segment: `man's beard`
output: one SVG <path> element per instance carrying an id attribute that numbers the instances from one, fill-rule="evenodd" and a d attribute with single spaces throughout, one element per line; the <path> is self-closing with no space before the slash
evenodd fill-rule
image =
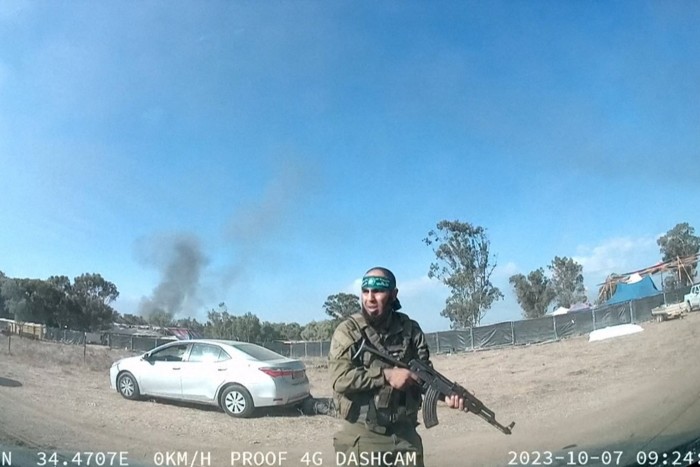
<path id="1" fill-rule="evenodd" d="M 369 325 L 375 328 L 380 328 L 384 326 L 388 320 L 391 313 L 394 311 L 391 309 L 384 311 L 381 315 L 377 316 L 369 314 L 365 309 L 363 305 L 361 311 L 365 319 Z"/>

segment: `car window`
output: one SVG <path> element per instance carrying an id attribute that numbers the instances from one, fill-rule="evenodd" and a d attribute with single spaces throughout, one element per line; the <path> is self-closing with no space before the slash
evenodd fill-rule
<path id="1" fill-rule="evenodd" d="M 241 344 L 236 344 L 231 346 L 235 348 L 246 354 L 254 359 L 261 361 L 265 361 L 281 359 L 285 358 L 285 357 L 277 353 L 263 347 L 253 344 L 249 344 L 243 343 Z"/>
<path id="2" fill-rule="evenodd" d="M 149 360 L 154 361 L 159 361 L 178 362 L 182 361 L 187 349 L 188 344 L 181 344 L 179 345 L 174 345 L 158 351 L 151 354 Z"/>
<path id="3" fill-rule="evenodd" d="M 224 350 L 219 347 L 214 345 L 197 343 L 193 345 L 188 362 L 217 362 L 226 360 L 231 358 Z"/>

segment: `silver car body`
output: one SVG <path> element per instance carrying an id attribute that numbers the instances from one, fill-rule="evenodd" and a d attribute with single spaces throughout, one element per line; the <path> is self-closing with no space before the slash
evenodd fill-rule
<path id="1" fill-rule="evenodd" d="M 118 379 L 123 372 L 130 372 L 137 382 L 139 393 L 143 395 L 215 405 L 220 405 L 220 397 L 226 387 L 235 384 L 242 386 L 250 393 L 255 407 L 284 406 L 301 401 L 310 395 L 309 383 L 303 362 L 285 357 L 261 346 L 244 342 L 202 339 L 198 340 L 177 341 L 160 346 L 140 356 L 125 358 L 114 363 L 110 370 L 110 386 L 118 391 Z"/>

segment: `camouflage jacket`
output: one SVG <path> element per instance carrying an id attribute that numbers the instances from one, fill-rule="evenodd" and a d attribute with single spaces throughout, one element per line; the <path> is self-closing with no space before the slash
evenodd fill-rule
<path id="1" fill-rule="evenodd" d="M 383 428 L 396 423 L 406 422 L 415 424 L 421 403 L 420 387 L 414 386 L 405 391 L 394 390 L 384 378 L 382 370 L 392 366 L 367 351 L 353 359 L 362 339 L 361 328 L 376 347 L 383 349 L 399 360 L 408 363 L 411 359 L 418 358 L 429 362 L 429 351 L 425 336 L 417 322 L 400 312 L 392 311 L 392 315 L 382 329 L 376 329 L 368 324 L 362 314 L 356 314 L 342 322 L 336 329 L 332 338 L 329 356 L 329 368 L 334 395 L 340 416 L 346 420 L 355 423 L 362 422 L 375 431 L 384 432 Z"/>

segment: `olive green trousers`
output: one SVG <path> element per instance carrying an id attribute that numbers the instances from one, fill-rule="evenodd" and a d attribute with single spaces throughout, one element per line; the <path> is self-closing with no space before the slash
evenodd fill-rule
<path id="1" fill-rule="evenodd" d="M 424 467 L 422 439 L 413 425 L 396 425 L 386 434 L 377 433 L 368 429 L 363 423 L 353 423 L 345 422 L 341 430 L 334 435 L 334 448 L 336 452 L 336 465 L 341 466 L 356 466 L 361 465 L 377 467 L 407 466 L 416 467 Z"/>

